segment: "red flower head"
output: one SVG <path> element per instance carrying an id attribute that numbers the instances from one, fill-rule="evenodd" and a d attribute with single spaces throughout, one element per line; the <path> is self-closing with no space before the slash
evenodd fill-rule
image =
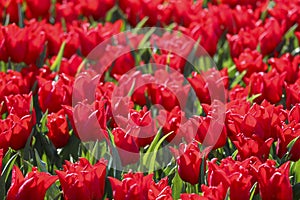
<path id="1" fill-rule="evenodd" d="M 182 132 L 178 130 L 182 127 L 180 126 L 186 122 L 185 114 L 180 108 L 176 106 L 169 112 L 165 110 L 160 110 L 159 114 L 157 118 L 159 125 L 163 127 L 162 130 L 165 135 L 171 133 L 169 132 L 174 132 L 166 138 L 167 141 L 175 144 L 179 144 L 184 136 L 185 135 L 181 135 Z"/>
<path id="2" fill-rule="evenodd" d="M 199 121 L 195 123 L 198 123 L 197 127 L 198 127 L 197 133 L 194 140 L 198 141 L 205 146 L 210 146 L 214 149 L 216 149 L 224 146 L 227 140 L 227 132 L 225 126 L 216 121 L 215 122 L 213 118 L 210 114 L 206 117 L 198 117 L 194 120 Z M 217 134 L 216 131 L 221 131 L 220 135 Z M 213 123 L 210 122 L 213 121 Z"/>
<path id="3" fill-rule="evenodd" d="M 116 129 L 113 129 L 112 133 L 114 137 L 114 142 L 117 148 L 122 165 L 125 166 L 129 164 L 136 163 L 139 159 L 139 148 L 135 140 L 135 138 L 130 131 L 125 132 L 123 129 L 119 128 L 114 128 Z"/>
<path id="4" fill-rule="evenodd" d="M 286 82 L 291 84 L 295 82 L 296 81 L 298 77 L 297 77 L 299 70 L 300 60 L 300 56 L 295 56 L 294 58 L 291 54 L 287 53 L 278 58 L 273 58 L 269 59 L 268 63 L 272 66 L 273 70 L 274 68 L 276 69 L 278 73 L 282 74 L 283 73 L 287 73 L 285 79 Z"/>
<path id="5" fill-rule="evenodd" d="M 83 60 L 82 58 L 75 54 L 69 59 L 63 58 L 61 62 L 60 68 L 59 71 L 60 75 L 62 73 L 68 74 L 67 75 L 75 77 L 75 76 L 77 72 L 78 68 L 82 62 Z"/>
<path id="6" fill-rule="evenodd" d="M 130 172 L 123 175 L 123 180 L 121 181 L 112 177 L 108 177 L 112 186 L 113 194 L 114 199 L 127 200 L 134 200 L 146 199 L 148 200 L 161 199 L 172 200 L 172 191 L 168 183 L 167 177 L 162 179 L 157 184 L 152 180 L 153 174 L 150 174 L 144 177 L 143 173 L 134 173 Z"/>
<path id="7" fill-rule="evenodd" d="M 265 99 L 272 103 L 277 103 L 281 100 L 282 96 L 282 92 L 284 84 L 284 79 L 286 75 L 286 73 L 278 74 L 274 68 L 273 70 L 267 73 L 261 73 L 263 72 L 257 73 L 253 73 L 251 76 L 249 80 L 249 89 L 250 95 L 261 94 L 261 96 L 260 96 L 253 101 L 260 103 L 258 102 L 261 102 Z"/>
<path id="8" fill-rule="evenodd" d="M 106 118 L 105 111 L 103 107 L 100 109 L 95 109 L 95 105 L 93 104 L 89 105 L 86 101 L 78 103 L 74 108 L 73 108 L 69 106 L 63 106 L 65 112 L 68 116 L 76 136 L 81 140 L 86 142 L 87 141 L 94 141 L 98 140 L 100 141 L 106 137 L 106 132 L 105 128 L 106 122 Z M 99 125 L 99 115 L 102 117 L 100 121 L 101 122 Z"/>
<path id="9" fill-rule="evenodd" d="M 243 53 L 242 52 L 238 58 L 234 58 L 234 61 L 236 65 L 236 67 L 239 72 L 243 72 L 245 69 L 247 72 L 245 76 L 245 77 L 249 77 L 255 72 L 265 72 L 267 69 L 267 65 L 262 61 L 263 57 L 260 53 L 255 50 L 251 51 L 250 49 L 246 49 Z"/>
<path id="10" fill-rule="evenodd" d="M 178 171 L 179 175 L 183 181 L 189 182 L 189 183 L 194 185 L 198 183 L 199 183 L 200 167 L 202 163 L 206 156 L 204 152 L 200 152 L 200 150 L 197 142 L 193 142 L 187 145 L 183 143 L 179 144 L 179 149 L 171 148 L 171 150 L 176 160 L 178 167 Z"/>
<path id="11" fill-rule="evenodd" d="M 78 4 L 80 4 L 81 8 L 81 13 L 85 16 L 92 16 L 93 18 L 93 19 L 97 20 L 101 18 L 105 17 L 106 13 L 115 5 L 115 0 L 96 0 L 98 1 L 90 0 L 86 0 L 82 1 L 80 0 L 76 0 L 78 1 L 74 1 Z"/>
<path id="12" fill-rule="evenodd" d="M 61 148 L 65 146 L 68 142 L 70 136 L 69 134 L 67 121 L 65 115 L 64 110 L 60 110 L 60 111 L 56 113 L 52 113 L 47 116 L 47 127 L 49 132 L 47 134 L 48 137 L 52 142 L 56 148 Z"/>
<path id="13" fill-rule="evenodd" d="M 284 32 L 283 33 L 284 27 L 281 27 L 277 20 L 273 18 L 268 18 L 267 20 L 266 18 L 266 23 L 264 24 L 263 29 L 260 35 L 259 40 L 259 41 L 261 52 L 264 56 L 265 55 L 272 53 L 279 44 L 281 42 Z"/>
<path id="14" fill-rule="evenodd" d="M 283 199 L 288 200 L 292 200 L 293 198 L 292 188 L 290 182 L 289 177 L 290 163 L 288 162 L 284 164 L 278 168 L 275 168 L 275 162 L 272 160 L 268 160 L 267 162 L 262 164 L 258 166 L 252 166 L 253 170 L 253 174 L 254 176 L 258 181 L 260 195 L 262 199 L 263 200 L 281 200 Z"/>
<path id="15" fill-rule="evenodd" d="M 258 39 L 259 33 L 258 29 L 242 29 L 235 35 L 231 35 L 227 34 L 226 37 L 228 41 L 230 49 L 230 53 L 232 58 L 238 58 L 242 52 L 246 49 L 255 50 L 257 47 L 258 43 Z"/>
<path id="16" fill-rule="evenodd" d="M 49 10 L 51 5 L 51 0 L 40 1 L 38 0 L 26 0 L 27 10 L 26 8 L 27 13 L 26 14 L 28 18 L 32 18 L 32 17 L 36 18 L 41 17 L 48 17 L 49 14 Z"/>
<path id="17" fill-rule="evenodd" d="M 17 166 L 14 166 L 12 173 L 12 183 L 10 188 L 8 191 L 7 196 L 7 200 L 20 200 L 27 199 L 44 200 L 45 195 L 48 188 L 57 180 L 57 176 L 51 176 L 50 174 L 43 172 L 38 172 L 36 167 L 32 168 L 32 172 L 28 173 L 25 178 L 20 170 Z"/>
<path id="18" fill-rule="evenodd" d="M 39 83 L 38 98 L 39 104 L 43 112 L 46 112 L 47 109 L 49 113 L 54 112 L 58 112 L 62 107 L 62 105 L 71 105 L 72 103 L 72 94 L 73 78 L 68 76 L 64 74 L 60 74 L 57 82 L 53 81 L 48 81 L 42 78 L 37 79 Z"/>
<path id="19" fill-rule="evenodd" d="M 92 199 L 90 200 L 98 199 L 102 199 L 104 195 L 104 191 L 106 172 L 106 166 L 107 162 L 102 159 L 95 164 L 94 166 L 90 164 L 88 160 L 84 158 L 80 158 L 79 161 L 73 164 L 68 161 L 64 161 L 67 163 L 62 167 L 65 167 L 63 171 L 56 170 L 56 174 L 57 174 L 62 187 L 64 199 L 68 200 L 79 199 Z"/>
<path id="20" fill-rule="evenodd" d="M 289 110 L 292 106 L 298 104 L 296 103 L 300 103 L 300 79 L 298 79 L 295 83 L 290 85 L 286 85 L 286 105 Z"/>
<path id="21" fill-rule="evenodd" d="M 208 186 L 218 187 L 221 182 L 224 190 L 222 191 L 227 191 L 230 187 L 230 199 L 237 200 L 242 198 L 249 199 L 250 197 L 250 192 L 251 188 L 255 182 L 255 178 L 253 177 L 249 169 L 249 165 L 251 162 L 251 158 L 241 162 L 235 161 L 230 157 L 221 160 L 221 164 L 218 166 L 216 163 L 216 159 L 214 159 L 210 162 L 208 162 Z"/>
<path id="22" fill-rule="evenodd" d="M 9 113 L 17 115 L 18 117 L 22 117 L 26 115 L 30 115 L 31 114 L 31 110 L 29 109 L 33 109 L 33 117 L 35 117 L 34 108 L 31 108 L 32 100 L 32 95 L 31 92 L 28 96 L 27 94 L 22 95 L 20 94 L 7 96 L 5 97 L 7 109 L 8 109 Z M 35 123 L 35 119 L 33 123 L 34 125 Z"/>
<path id="23" fill-rule="evenodd" d="M 147 145 L 151 144 L 151 143 L 154 138 L 157 131 L 156 128 L 154 119 L 152 119 L 151 113 L 152 112 L 147 110 L 146 105 L 141 111 L 137 111 L 133 109 L 131 109 L 129 113 L 127 118 L 120 116 L 115 116 L 115 120 L 117 121 L 118 126 L 122 128 L 131 135 L 133 136 L 136 142 L 139 147 L 144 147 Z"/>
<path id="24" fill-rule="evenodd" d="M 5 37 L 5 43 L 7 52 L 12 61 L 17 63 L 21 62 L 25 62 L 27 64 L 35 64 L 35 63 L 43 50 L 46 39 L 45 31 L 42 31 L 42 28 L 33 24 L 29 25 L 22 29 L 14 24 L 5 27 L 1 27 Z"/>

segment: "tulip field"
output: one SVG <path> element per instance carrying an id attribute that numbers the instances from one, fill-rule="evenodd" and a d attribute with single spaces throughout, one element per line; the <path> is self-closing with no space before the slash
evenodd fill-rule
<path id="1" fill-rule="evenodd" d="M 104 199 L 127 200 L 169 200 L 173 199 L 194 200 L 300 200 L 300 0 L 0 0 L 0 200 L 99 200 Z"/>

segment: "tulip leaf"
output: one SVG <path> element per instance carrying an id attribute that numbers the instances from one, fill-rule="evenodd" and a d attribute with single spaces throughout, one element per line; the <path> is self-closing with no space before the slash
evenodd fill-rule
<path id="1" fill-rule="evenodd" d="M 48 129 L 46 125 L 47 121 L 48 111 L 47 109 L 46 111 L 43 115 L 40 121 L 40 132 L 43 133 L 49 132 L 48 131 Z"/>
<path id="2" fill-rule="evenodd" d="M 63 58 L 63 55 L 66 44 L 66 41 L 62 41 L 64 42 L 62 43 L 60 49 L 56 58 L 54 62 L 50 67 L 50 70 L 53 71 L 59 71 L 60 66 L 62 58 Z"/>
<path id="3" fill-rule="evenodd" d="M 255 94 L 250 97 L 247 98 L 247 101 L 251 102 L 249 103 L 253 103 L 253 101 L 257 98 L 261 96 L 260 92 L 259 94 Z"/>
<path id="4" fill-rule="evenodd" d="M 158 150 L 163 142 L 166 141 L 164 140 L 174 132 L 172 130 L 171 132 L 167 134 L 160 139 L 156 145 L 154 149 L 153 156 L 150 158 L 149 162 L 146 162 L 150 164 L 149 171 L 149 173 L 153 172 L 155 167 L 156 158 Z"/>
<path id="5" fill-rule="evenodd" d="M 295 24 L 288 30 L 284 36 L 284 37 L 286 40 L 296 35 L 294 33 L 298 26 L 297 22 L 296 24 Z"/>
<path id="6" fill-rule="evenodd" d="M 36 149 L 34 149 L 36 162 L 37 164 L 38 170 L 44 172 L 48 172 L 47 169 L 47 165 L 40 157 Z"/>
<path id="7" fill-rule="evenodd" d="M 145 17 L 136 25 L 135 29 L 133 29 L 132 33 L 135 34 L 139 31 L 139 29 L 143 27 L 147 21 L 148 21 L 149 17 Z"/>
<path id="8" fill-rule="evenodd" d="M 252 200 L 254 197 L 257 186 L 257 182 L 255 182 L 250 191 L 250 196 L 249 200 Z"/>
<path id="9" fill-rule="evenodd" d="M 156 28 L 152 27 L 147 33 L 146 32 L 143 38 L 142 38 L 138 46 L 138 49 L 145 48 L 145 45 L 148 40 L 153 34 L 155 32 Z"/>
<path id="10" fill-rule="evenodd" d="M 234 81 L 232 82 L 231 87 L 232 89 L 234 87 L 241 82 L 244 76 L 246 75 L 247 71 L 245 70 L 237 76 L 236 77 Z"/>
<path id="11" fill-rule="evenodd" d="M 141 164 L 146 165 L 147 162 L 146 161 L 147 161 L 150 154 L 150 152 L 154 151 L 154 149 L 160 138 L 161 134 L 162 127 L 161 126 L 154 138 L 147 150 L 143 158 L 143 160 L 144 162 Z"/>
<path id="12" fill-rule="evenodd" d="M 179 175 L 177 171 L 176 172 L 174 178 L 172 180 L 172 193 L 173 199 L 179 199 L 180 197 L 180 195 L 182 190 L 183 182 Z"/>
<path id="13" fill-rule="evenodd" d="M 114 14 L 116 10 L 117 12 L 118 7 L 116 6 L 112 7 L 106 14 L 105 20 L 106 22 L 111 21 L 112 21 L 113 14 Z"/>
<path id="14" fill-rule="evenodd" d="M 15 153 L 12 157 L 11 154 L 6 154 L 5 158 L 7 156 L 11 157 L 10 158 L 6 164 L 2 172 L 1 177 L 5 178 L 4 179 L 4 181 L 5 183 L 8 179 L 10 173 L 16 160 L 16 159 L 19 155 L 19 153 Z"/>
<path id="15" fill-rule="evenodd" d="M 226 194 L 226 196 L 224 200 L 230 200 L 230 187 L 228 187 Z"/>

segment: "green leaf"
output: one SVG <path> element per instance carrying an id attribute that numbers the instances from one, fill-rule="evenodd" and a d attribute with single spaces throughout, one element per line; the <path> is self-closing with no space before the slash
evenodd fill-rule
<path id="1" fill-rule="evenodd" d="M 19 153 L 15 153 L 14 155 L 10 157 L 10 158 L 6 164 L 3 170 L 1 175 L 4 179 L 4 181 L 5 183 L 8 179 L 10 173 L 16 160 L 16 159 L 19 155 Z M 12 154 L 7 155 L 9 156 Z"/>
<path id="2" fill-rule="evenodd" d="M 247 71 L 245 70 L 237 76 L 236 77 L 234 81 L 232 82 L 231 87 L 232 89 L 234 87 L 241 82 L 244 76 L 246 75 Z"/>
<path id="3" fill-rule="evenodd" d="M 136 25 L 135 29 L 133 29 L 132 33 L 135 34 L 139 31 L 139 29 L 143 27 L 147 21 L 148 21 L 149 17 L 145 17 Z"/>
<path id="4" fill-rule="evenodd" d="M 226 195 L 225 200 L 230 200 L 230 186 L 227 190 L 227 191 Z"/>
<path id="5" fill-rule="evenodd" d="M 65 50 L 66 41 L 63 41 L 62 45 L 61 46 L 57 56 L 53 64 L 51 65 L 50 70 L 53 71 L 59 71 L 60 66 L 62 58 L 63 58 L 64 48 Z"/>
<path id="6" fill-rule="evenodd" d="M 112 20 L 113 15 L 116 10 L 117 12 L 118 7 L 116 6 L 115 6 L 109 10 L 106 14 L 105 21 L 108 22 Z"/>
<path id="7" fill-rule="evenodd" d="M 247 102 L 248 101 L 252 104 L 254 100 L 262 95 L 263 94 L 256 94 L 252 95 L 252 96 L 247 98 Z"/>
<path id="8" fill-rule="evenodd" d="M 40 121 L 40 130 L 38 130 L 42 133 L 44 133 L 48 132 L 48 129 L 46 125 L 47 123 L 48 110 L 46 110 L 46 111 L 43 115 Z"/>
<path id="9" fill-rule="evenodd" d="M 291 27 L 286 33 L 284 36 L 285 39 L 287 40 L 295 35 L 294 33 L 298 26 L 297 22 L 296 24 Z"/>
<path id="10" fill-rule="evenodd" d="M 155 146 L 153 153 L 155 154 L 152 154 L 153 156 L 149 158 L 149 157 L 148 155 L 149 160 L 146 162 L 150 164 L 149 169 L 149 173 L 152 173 L 154 171 L 156 159 L 157 154 L 158 150 L 165 139 L 173 133 L 173 131 L 171 131 L 171 132 L 167 134 L 160 139 Z"/>
<path id="11" fill-rule="evenodd" d="M 255 183 L 252 187 L 250 191 L 250 196 L 249 200 L 252 200 L 254 197 L 257 186 L 257 182 L 255 182 Z"/>
<path id="12" fill-rule="evenodd" d="M 180 197 L 181 192 L 182 190 L 183 182 L 179 175 L 177 171 L 176 172 L 176 173 L 173 179 L 172 180 L 172 195 L 174 199 L 179 199 Z"/>
<path id="13" fill-rule="evenodd" d="M 157 28 L 153 27 L 146 33 L 145 33 L 144 37 L 143 37 L 138 46 L 138 49 L 145 48 L 145 45 L 148 40 L 152 35 L 155 31 L 156 29 Z"/>
<path id="14" fill-rule="evenodd" d="M 42 172 L 48 172 L 47 169 L 47 164 L 42 160 L 41 159 L 36 149 L 34 149 L 35 154 L 35 158 L 37 163 L 38 170 Z"/>

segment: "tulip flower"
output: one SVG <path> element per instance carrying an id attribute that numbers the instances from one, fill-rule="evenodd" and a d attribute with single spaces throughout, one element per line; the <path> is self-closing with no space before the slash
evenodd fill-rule
<path id="1" fill-rule="evenodd" d="M 43 172 L 38 172 L 36 167 L 32 168 L 32 172 L 28 173 L 25 178 L 20 170 L 17 166 L 13 166 L 12 177 L 12 182 L 11 186 L 8 191 L 7 196 L 7 200 L 17 200 L 28 199 L 43 200 L 45 196 L 47 189 L 57 180 L 57 176 L 51 176 L 50 174 Z"/>
<path id="2" fill-rule="evenodd" d="M 48 137 L 52 142 L 56 148 L 61 148 L 65 146 L 68 142 L 70 136 L 69 134 L 67 121 L 65 115 L 64 110 L 60 110 L 60 111 L 56 113 L 52 113 L 47 116 L 47 123 L 46 125 L 49 131 L 47 134 Z"/>
<path id="3" fill-rule="evenodd" d="M 168 184 L 167 177 L 162 179 L 156 184 L 152 179 L 154 174 L 151 174 L 144 176 L 143 173 L 134 173 L 130 172 L 123 175 L 123 180 L 121 181 L 113 177 L 109 177 L 109 180 L 112 186 L 113 194 L 114 199 L 126 200 L 133 199 L 133 200 L 144 199 L 152 200 L 157 199 L 161 199 L 172 200 L 172 192 L 171 188 Z"/>
<path id="4" fill-rule="evenodd" d="M 68 162 L 70 161 L 65 161 L 64 170 L 62 171 L 56 170 L 56 174 L 57 174 L 62 187 L 64 199 L 68 200 L 79 199 L 100 199 L 104 196 L 104 192 L 106 171 L 106 166 L 107 162 L 102 159 L 98 161 L 95 165 L 91 165 L 88 160 L 84 158 L 80 158 L 78 162 L 74 163 Z"/>

